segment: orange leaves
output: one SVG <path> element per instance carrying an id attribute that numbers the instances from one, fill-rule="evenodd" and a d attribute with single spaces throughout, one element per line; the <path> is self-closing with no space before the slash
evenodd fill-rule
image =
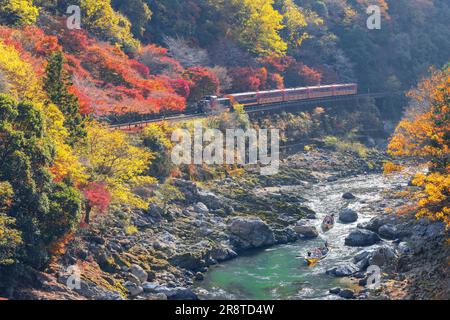
<path id="1" fill-rule="evenodd" d="M 427 217 L 433 220 L 444 221 L 450 228 L 450 108 L 450 71 L 448 67 L 441 72 L 433 70 L 431 76 L 420 83 L 417 89 L 409 93 L 419 107 L 411 110 L 398 126 L 395 133 L 390 142 L 388 149 L 389 153 L 394 156 L 410 157 L 428 164 L 429 170 L 427 174 L 418 174 L 414 177 L 413 184 L 421 188 L 418 192 L 413 192 L 413 196 L 416 201 L 417 217 Z M 384 168 L 388 171 L 395 169 L 396 165 L 392 164 Z"/>
<path id="2" fill-rule="evenodd" d="M 404 168 L 403 166 L 395 164 L 396 163 L 390 162 L 386 162 L 383 167 L 384 173 L 385 174 L 389 174 L 399 172 L 403 170 Z"/>

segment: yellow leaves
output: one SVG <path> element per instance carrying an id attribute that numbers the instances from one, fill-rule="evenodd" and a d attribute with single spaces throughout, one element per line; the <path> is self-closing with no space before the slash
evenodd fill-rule
<path id="1" fill-rule="evenodd" d="M 118 130 L 113 131 L 97 123 L 93 122 L 87 126 L 87 146 L 81 151 L 80 155 L 89 175 L 90 175 L 92 180 L 105 183 L 109 192 L 111 193 L 113 203 L 128 205 L 144 208 L 148 206 L 147 199 L 134 193 L 133 189 L 147 186 L 156 182 L 155 178 L 145 176 L 144 173 L 153 157 L 151 153 L 130 143 L 130 138 L 124 133 Z"/>
<path id="2" fill-rule="evenodd" d="M 309 37 L 304 30 L 308 24 L 305 15 L 295 3 L 291 0 L 285 0 L 283 8 L 283 23 L 285 27 L 287 34 L 288 40 L 294 47 L 302 45 L 303 40 Z"/>
<path id="3" fill-rule="evenodd" d="M 0 41 L 0 71 L 5 75 L 7 84 L 7 93 L 14 97 L 15 99 L 32 101 L 35 107 L 42 112 L 45 118 L 46 130 L 45 134 L 52 142 L 55 146 L 56 158 L 51 170 L 56 180 L 60 180 L 66 176 L 70 176 L 76 184 L 82 183 L 86 178 L 82 167 L 70 146 L 65 143 L 68 136 L 68 132 L 64 125 L 65 117 L 55 104 L 45 104 L 46 96 L 42 87 L 42 83 L 37 77 L 31 64 L 25 60 L 15 48 Z"/>
<path id="4" fill-rule="evenodd" d="M 91 32 L 108 40 L 114 39 L 117 43 L 125 45 L 136 50 L 139 48 L 139 41 L 133 38 L 131 31 L 131 24 L 127 18 L 113 10 L 110 0 L 81 0 L 81 7 L 85 13 L 86 17 L 83 23 L 88 27 Z"/>
<path id="5" fill-rule="evenodd" d="M 281 14 L 273 8 L 273 0 L 239 0 L 245 8 L 246 11 L 250 12 L 244 25 L 244 29 L 238 30 L 238 38 L 250 48 L 254 52 L 262 56 L 280 56 L 284 55 L 287 49 L 287 45 L 281 38 L 278 32 L 284 28 L 282 22 L 283 18 Z"/>
<path id="6" fill-rule="evenodd" d="M 0 0 L 0 21 L 16 26 L 21 26 L 34 24 L 39 14 L 38 8 L 33 5 L 33 0 Z"/>
<path id="7" fill-rule="evenodd" d="M 280 37 L 280 31 L 284 28 L 283 21 L 283 15 L 273 8 L 274 0 L 207 0 L 211 5 L 219 10 L 228 17 L 228 21 L 225 32 L 232 33 L 234 38 L 249 51 L 261 56 L 284 56 L 287 50 L 287 43 Z"/>
<path id="8" fill-rule="evenodd" d="M 21 58 L 20 54 L 14 47 L 7 45 L 2 41 L 0 39 L 0 69 L 6 79 L 8 86 L 7 85 L 8 92 L 6 92 L 18 100 L 22 100 L 26 99 L 35 102 L 43 101 L 45 96 L 42 90 L 42 86 L 35 74 L 32 65 Z"/>

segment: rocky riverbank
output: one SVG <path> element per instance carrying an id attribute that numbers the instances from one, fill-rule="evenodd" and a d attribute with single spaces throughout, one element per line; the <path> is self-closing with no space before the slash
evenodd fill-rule
<path id="1" fill-rule="evenodd" d="M 384 156 L 378 152 L 372 152 L 364 159 L 354 154 L 320 149 L 296 154 L 283 159 L 279 174 L 272 176 L 262 176 L 250 170 L 222 179 L 200 183 L 177 179 L 172 182 L 183 196 L 163 206 L 151 205 L 147 211 L 116 212 L 75 235 L 63 256 L 49 266 L 44 274 L 30 270 L 26 285 L 18 286 L 11 294 L 14 298 L 44 299 L 198 299 L 197 292 L 192 289 L 193 284 L 202 280 L 210 267 L 239 256 L 249 250 L 311 239 L 318 237 L 317 216 L 303 196 L 305 191 L 319 183 L 326 184 L 348 177 L 380 171 Z M 331 277 L 349 277 L 355 285 L 354 289 L 331 289 L 336 296 L 367 299 L 392 298 L 433 298 L 448 294 L 448 279 L 442 266 L 449 253 L 441 248 L 447 236 L 441 225 L 413 219 L 407 216 L 399 217 L 384 213 L 386 208 L 401 205 L 402 199 L 395 197 L 393 191 L 382 196 L 370 209 L 378 212 L 376 217 L 364 224 L 358 224 L 358 213 L 347 209 L 340 213 L 341 223 L 352 223 L 356 226 L 345 239 L 345 245 L 370 248 L 358 253 L 350 263 L 346 262 L 326 271 Z M 383 271 L 381 288 L 377 290 L 366 290 L 367 266 L 377 264 Z M 77 266 L 82 280 L 72 291 L 66 286 L 73 278 L 73 269 L 69 266 Z M 341 196 L 350 202 L 360 201 L 349 192 Z M 428 295 L 428 289 L 437 289 Z"/>

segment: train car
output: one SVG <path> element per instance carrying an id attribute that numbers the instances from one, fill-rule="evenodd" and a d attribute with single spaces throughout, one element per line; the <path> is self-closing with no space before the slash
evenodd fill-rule
<path id="1" fill-rule="evenodd" d="M 251 92 L 232 94 L 227 95 L 223 98 L 219 98 L 215 96 L 209 96 L 204 98 L 199 104 L 201 107 L 201 112 L 208 113 L 221 108 L 218 106 L 225 107 L 231 107 L 235 104 L 241 104 L 245 107 L 252 106 L 273 104 L 285 102 L 299 101 L 303 100 L 324 98 L 336 96 L 352 95 L 357 94 L 357 84 L 352 83 L 350 84 L 344 84 L 328 85 L 308 87 L 290 88 L 278 90 L 272 90 L 255 92 Z"/>

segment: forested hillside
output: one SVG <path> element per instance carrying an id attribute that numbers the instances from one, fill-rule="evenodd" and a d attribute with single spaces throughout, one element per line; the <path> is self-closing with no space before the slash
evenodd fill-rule
<path id="1" fill-rule="evenodd" d="M 147 210 L 149 205 L 178 194 L 170 187 L 154 192 L 155 185 L 164 184 L 164 178 L 182 175 L 179 170 L 168 165 L 172 128 L 166 124 L 148 127 L 139 137 L 108 129 L 108 124 L 124 117 L 134 118 L 169 111 L 182 111 L 208 95 L 336 83 L 357 83 L 361 92 L 408 91 L 428 75 L 431 65 L 441 70 L 449 60 L 450 44 L 450 4 L 448 0 L 82 0 L 0 0 L 0 294 L 15 284 L 27 268 L 42 270 L 63 253 L 78 231 L 86 230 L 97 217 L 120 211 L 131 215 L 134 210 Z M 448 68 L 439 73 L 439 84 L 432 83 L 433 108 L 411 120 L 402 122 L 397 135 L 391 143 L 391 153 L 403 156 L 431 156 L 433 173 L 416 177 L 417 185 L 429 188 L 419 199 L 420 215 L 448 222 Z M 322 109 L 289 120 L 301 122 L 298 130 L 324 132 Z M 422 130 L 428 134 L 430 127 L 437 131 L 438 138 L 408 144 L 400 130 L 413 134 L 414 123 L 425 119 L 428 126 Z M 382 9 L 381 30 L 367 29 L 367 6 L 374 3 Z M 74 16 L 66 10 L 75 5 L 81 9 L 81 29 L 68 28 L 67 19 Z M 248 119 L 241 113 L 225 116 L 214 122 L 219 128 L 225 122 L 247 123 Z M 400 117 L 402 105 L 395 105 L 393 113 Z M 195 175 L 196 170 L 189 166 L 183 173 Z M 128 226 L 127 234 L 135 234 L 134 226 Z M 358 113 L 355 122 L 366 117 Z M 438 117 L 445 113 L 444 125 Z"/>

